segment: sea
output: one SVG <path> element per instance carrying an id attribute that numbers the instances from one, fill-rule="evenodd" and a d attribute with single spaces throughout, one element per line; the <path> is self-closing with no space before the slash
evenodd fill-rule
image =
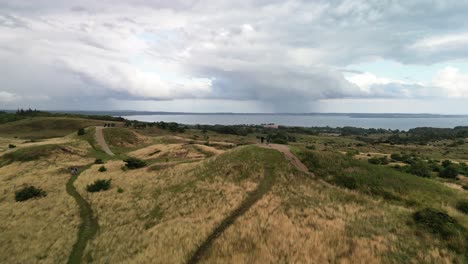
<path id="1" fill-rule="evenodd" d="M 134 115 L 127 115 L 122 117 L 131 120 L 136 120 L 150 122 L 157 122 L 161 121 L 192 125 L 198 124 L 205 125 L 250 125 L 275 124 L 285 126 L 318 127 L 343 127 L 348 126 L 366 128 L 380 128 L 396 130 L 407 130 L 418 127 L 452 128 L 458 126 L 468 126 L 468 116 L 419 114 L 196 114 L 192 113 L 182 114 L 156 114 Z"/>

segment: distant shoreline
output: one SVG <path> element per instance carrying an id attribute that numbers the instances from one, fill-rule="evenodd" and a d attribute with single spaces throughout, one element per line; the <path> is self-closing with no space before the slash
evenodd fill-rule
<path id="1" fill-rule="evenodd" d="M 220 112 L 203 112 L 199 113 L 193 112 L 174 112 L 152 111 L 134 111 L 130 110 L 114 111 L 93 111 L 55 110 L 47 112 L 56 113 L 81 114 L 92 115 L 128 116 L 151 115 L 227 115 L 250 116 L 340 116 L 356 118 L 455 118 L 459 117 L 463 118 L 468 117 L 468 115 L 442 114 L 436 114 L 420 113 L 416 114 L 408 113 L 242 113 Z M 16 112 L 16 110 L 2 110 L 6 112 Z"/>

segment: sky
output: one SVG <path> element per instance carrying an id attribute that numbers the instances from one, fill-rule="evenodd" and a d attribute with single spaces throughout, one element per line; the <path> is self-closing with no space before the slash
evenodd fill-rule
<path id="1" fill-rule="evenodd" d="M 200 0 L 196 1 L 182 0 L 99 0 L 0 0 L 0 109 L 35 108 L 45 110 L 133 110 L 202 112 L 360 112 L 468 114 L 468 1 L 392 0 L 364 0 L 292 1 L 262 0 L 254 1 Z"/>

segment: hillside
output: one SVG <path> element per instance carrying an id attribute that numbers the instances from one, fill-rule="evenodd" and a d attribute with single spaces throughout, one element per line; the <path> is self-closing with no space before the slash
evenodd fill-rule
<path id="1" fill-rule="evenodd" d="M 24 139 L 43 139 L 57 137 L 62 137 L 76 131 L 80 128 L 91 126 L 100 126 L 110 122 L 80 118 L 58 117 L 38 117 L 36 118 L 29 118 L 7 123 L 0 124 L 0 136 L 5 137 L 16 137 Z"/>
<path id="2" fill-rule="evenodd" d="M 168 126 L 102 128 L 104 140 L 115 155 L 106 154 L 97 142 L 95 125 L 101 125 L 100 121 L 70 118 L 63 119 L 38 117 L 4 124 L 16 128 L 18 134 L 40 134 L 47 128 L 67 136 L 33 142 L 15 139 L 10 134 L 1 138 L 0 144 L 14 143 L 16 148 L 5 148 L 0 153 L 0 233 L 0 263 L 169 263 L 352 263 L 356 262 L 371 263 L 464 263 L 467 259 L 467 239 L 468 217 L 460 206 L 467 196 L 463 185 L 466 179 L 461 173 L 456 179 L 441 178 L 431 170 L 429 177 L 418 176 L 400 168 L 394 168 L 396 161 L 374 165 L 367 160 L 413 149 L 418 145 L 371 145 L 352 136 L 313 135 L 297 133 L 278 134 L 277 130 L 249 131 L 246 136 L 228 135 L 203 129 Z M 430 152 L 415 153 L 409 166 L 426 162 L 434 156 L 442 155 L 443 148 L 432 147 Z M 289 141 L 289 145 L 272 145 L 248 144 L 258 142 L 257 137 L 268 133 L 279 139 Z M 29 185 L 38 188 L 33 199 L 18 202 L 18 192 Z M 445 165 L 462 164 L 464 145 L 457 145 L 452 157 L 453 164 Z M 83 126 L 90 126 L 81 137 L 74 132 Z"/>

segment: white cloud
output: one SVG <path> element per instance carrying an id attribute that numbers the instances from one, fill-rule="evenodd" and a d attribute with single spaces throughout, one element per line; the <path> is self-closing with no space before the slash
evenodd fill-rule
<path id="1" fill-rule="evenodd" d="M 449 97 L 458 98 L 468 98 L 468 73 L 463 73 L 458 69 L 454 67 L 447 67 L 437 72 L 433 79 L 432 83 L 434 86 L 442 89 L 442 93 Z"/>
<path id="2" fill-rule="evenodd" d="M 21 99 L 21 97 L 13 93 L 6 92 L 4 91 L 0 91 L 0 102 L 5 103 L 7 103 L 17 101 Z"/>

